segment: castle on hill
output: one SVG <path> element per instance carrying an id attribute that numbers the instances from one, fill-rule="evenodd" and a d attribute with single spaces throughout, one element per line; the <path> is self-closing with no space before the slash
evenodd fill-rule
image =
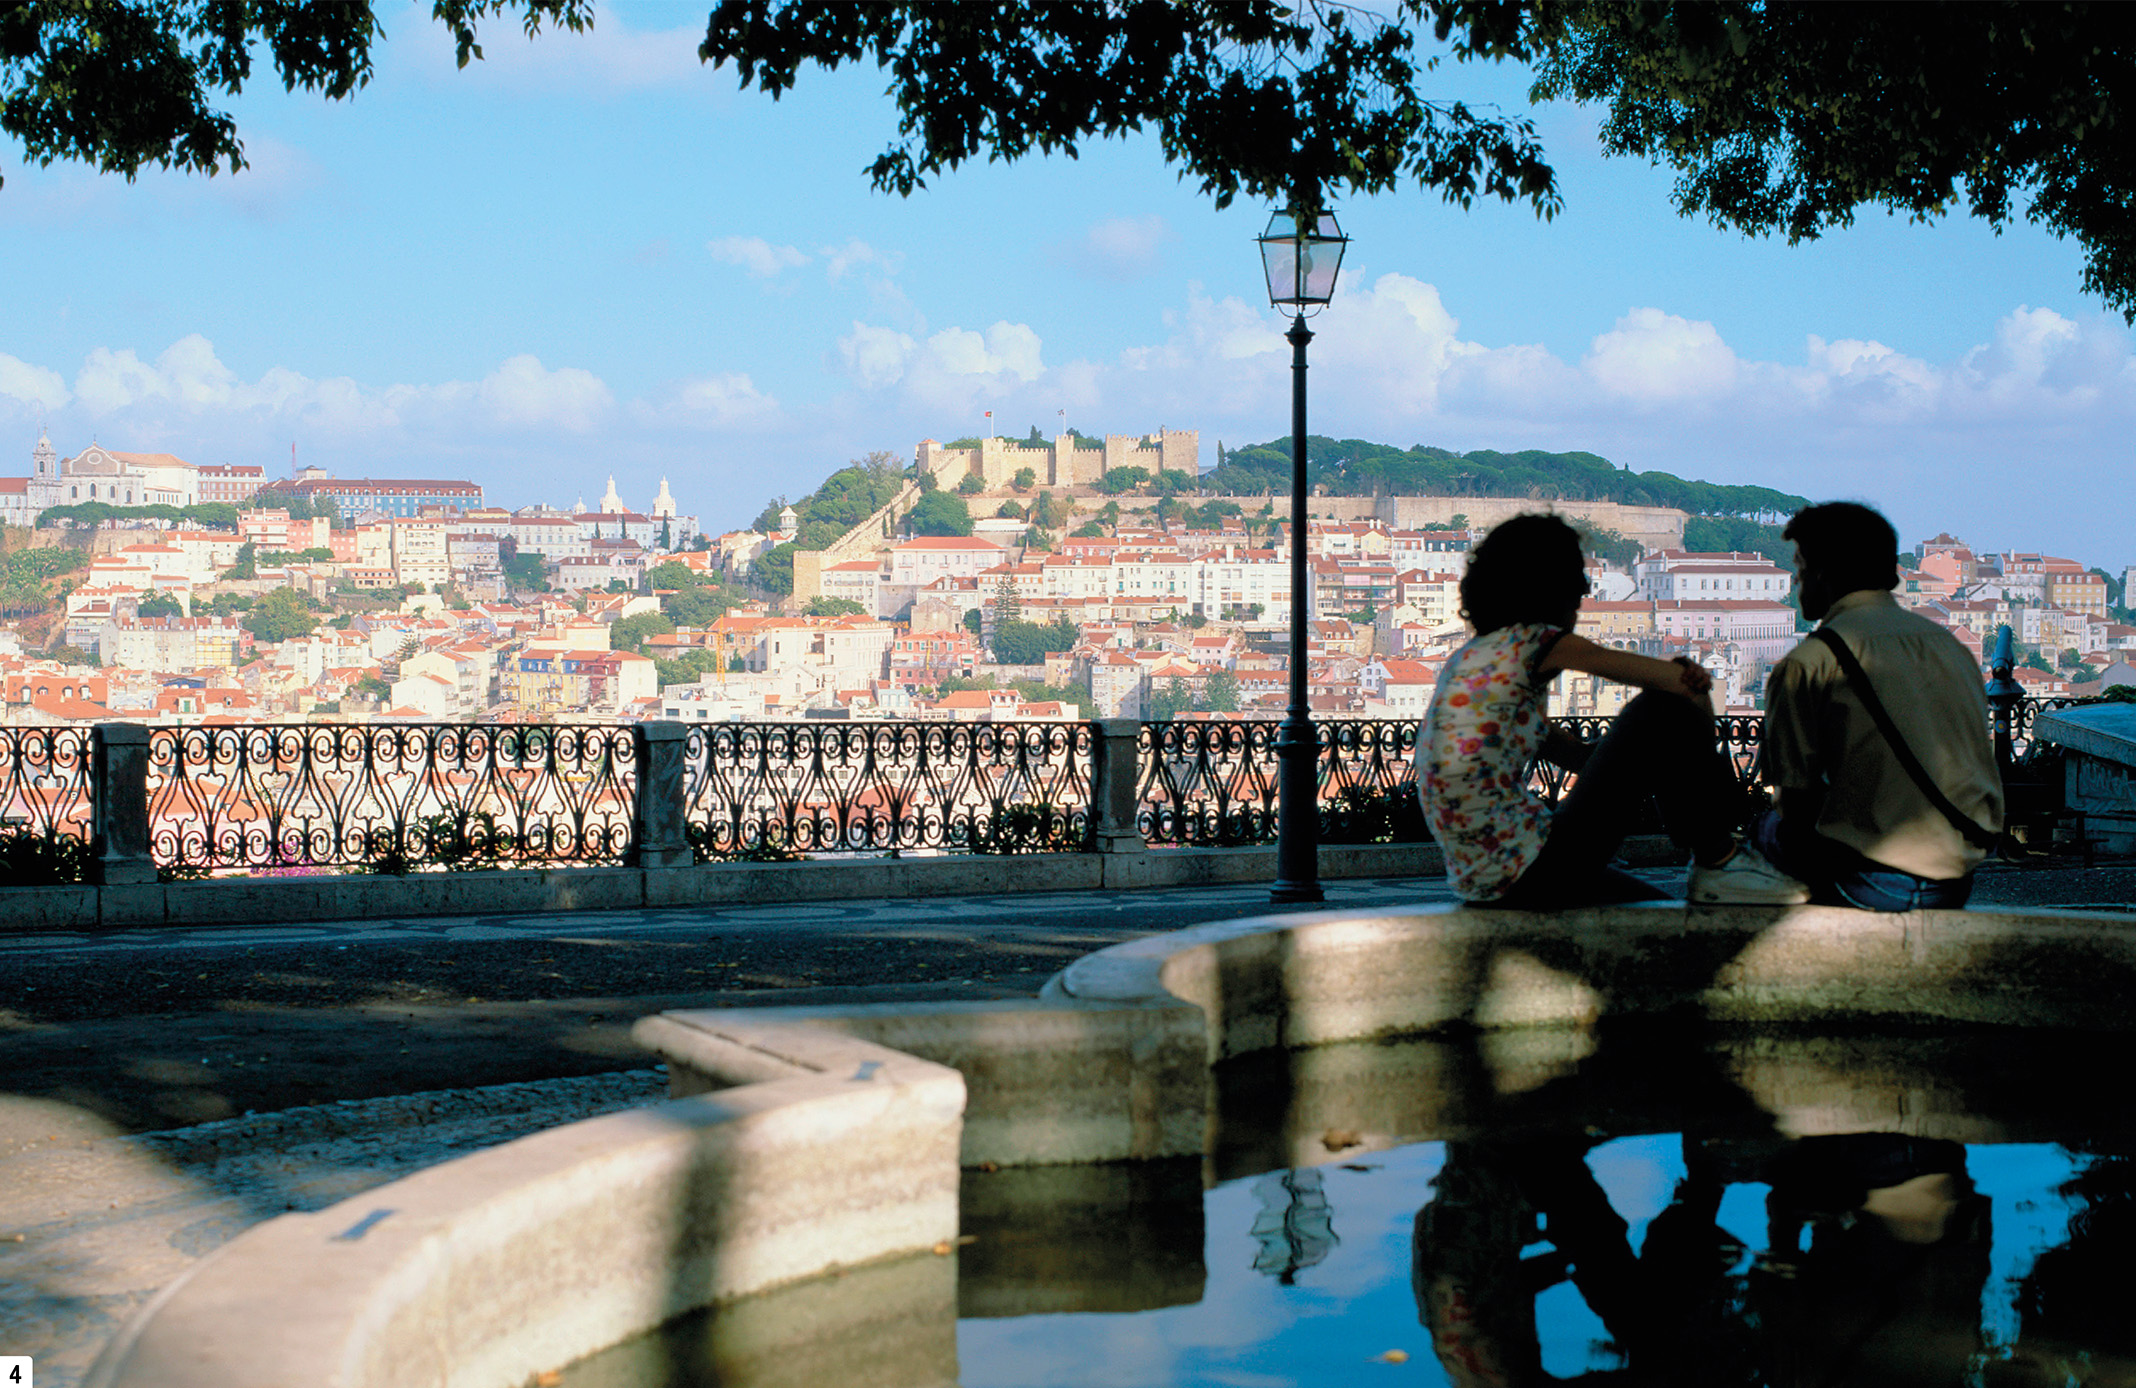
<path id="1" fill-rule="evenodd" d="M 1024 467 L 1032 470 L 1036 487 L 1097 489 L 1107 472 L 1122 467 L 1141 467 L 1153 475 L 1169 468 L 1196 477 L 1199 469 L 1199 431 L 1160 429 L 1153 435 L 1106 435 L 1102 449 L 1086 447 L 1076 435 L 1063 434 L 1044 444 L 989 436 L 976 447 L 949 448 L 932 439 L 922 439 L 917 450 L 918 465 L 943 488 L 951 488 L 975 472 L 989 490 L 1007 487 Z"/>

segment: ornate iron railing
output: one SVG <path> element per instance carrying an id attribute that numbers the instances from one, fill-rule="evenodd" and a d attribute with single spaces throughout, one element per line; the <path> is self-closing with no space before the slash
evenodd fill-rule
<path id="1" fill-rule="evenodd" d="M 1150 844 L 1221 846 L 1270 842 L 1275 837 L 1277 790 L 1275 743 L 1279 725 L 1273 720 L 1213 719 L 1143 723 L 1138 739 L 1137 829 Z"/>
<path id="2" fill-rule="evenodd" d="M 2022 759 L 2030 753 L 2034 744 L 2032 730 L 2038 717 L 2043 714 L 2067 708 L 2078 707 L 2101 702 L 2097 697 L 2073 696 L 2029 696 L 2013 702 L 2011 717 L 2012 751 L 2015 758 Z"/>
<path id="3" fill-rule="evenodd" d="M 785 858 L 801 853 L 930 849 L 986 853 L 1082 851 L 1090 841 L 1095 726 L 1084 722 L 972 723 L 906 722 L 828 723 L 736 723 L 691 728 L 686 751 L 686 814 L 691 840 L 700 858 Z"/>
<path id="4" fill-rule="evenodd" d="M 353 866 L 385 871 L 621 861 L 630 846 L 636 775 L 633 731 L 615 726 L 268 725 L 251 727 L 151 729 L 149 746 L 149 832 L 152 856 L 162 868 L 284 868 Z"/>
<path id="5" fill-rule="evenodd" d="M 1276 835 L 1278 723 L 1272 720 L 1212 719 L 1144 723 L 1139 739 L 1138 829 L 1150 844 L 1224 846 L 1272 842 Z M 1421 813 L 1416 809 L 1413 757 L 1418 724 L 1410 719 L 1323 719 L 1314 721 L 1320 747 L 1318 775 L 1322 841 L 1348 843 L 1423 836 Z"/>
<path id="6" fill-rule="evenodd" d="M 1089 723 L 718 723 L 655 739 L 626 727 L 311 724 L 149 729 L 146 816 L 152 859 L 169 877 L 211 870 L 424 869 L 633 861 L 640 832 L 656 850 L 679 808 L 699 860 L 914 849 L 993 853 L 1085 851 L 1097 837 L 1099 724 Z M 1272 842 L 1277 818 L 1276 721 L 1217 719 L 1143 723 L 1133 767 L 1135 828 L 1150 845 L 1240 845 Z M 88 871 L 100 729 L 0 727 L 0 867 L 16 880 L 81 880 Z M 1408 718 L 1318 720 L 1320 829 L 1323 842 L 1412 841 L 1425 837 L 1411 766 L 1417 724 Z M 1762 718 L 1733 716 L 1716 733 L 1750 810 L 1768 799 L 1757 775 Z M 641 750 L 659 745 L 656 764 L 682 792 L 680 807 L 637 804 Z M 2014 747 L 2023 754 L 2040 713 L 2090 701 L 2061 697 L 2009 700 Z M 1548 765 L 1533 769 L 1535 791 L 1554 804 L 1574 778 Z M 1589 742 L 1606 732 L 1608 719 L 1567 718 L 1558 726 Z"/>
<path id="7" fill-rule="evenodd" d="M 1138 792 L 1138 828 L 1152 845 L 1230 846 L 1272 842 L 1276 836 L 1277 769 L 1275 742 L 1279 726 L 1274 720 L 1209 720 L 1145 723 L 1140 738 L 1142 772 Z M 1321 719 L 1314 722 L 1320 743 L 1318 782 L 1322 842 L 1422 841 L 1429 835 L 1417 804 L 1413 763 L 1418 723 L 1411 719 Z M 1756 767 L 1763 719 L 1754 715 L 1723 717 L 1717 726 L 1717 740 L 1749 807 L 1763 800 Z M 1554 805 L 1577 777 L 1551 764 L 1539 762 L 1530 769 L 1531 788 Z M 1606 732 L 1611 720 L 1603 716 L 1553 719 L 1553 725 L 1584 742 L 1595 742 Z M 1634 832 L 1660 832 L 1659 820 L 1649 814 Z"/>
<path id="8" fill-rule="evenodd" d="M 0 830 L 11 842 L 11 851 L 31 855 L 49 856 L 63 851 L 60 839 L 86 844 L 92 831 L 91 734 L 87 728 L 0 728 Z"/>

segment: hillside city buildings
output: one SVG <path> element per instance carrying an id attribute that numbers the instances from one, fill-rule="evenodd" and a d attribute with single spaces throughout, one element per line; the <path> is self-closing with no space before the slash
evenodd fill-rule
<path id="1" fill-rule="evenodd" d="M 1295 528 L 1271 506 L 1192 516 L 1098 490 L 1110 468 L 1191 471 L 1198 441 L 1191 431 L 953 448 L 922 441 L 915 460 L 938 487 L 965 483 L 980 521 L 969 536 L 911 535 L 900 521 L 923 488 L 913 485 L 826 551 L 796 554 L 792 596 L 750 590 L 765 557 L 800 531 L 791 505 L 773 530 L 703 535 L 663 481 L 650 506 L 633 508 L 610 479 L 596 506 L 497 508 L 475 483 L 445 479 L 342 479 L 314 467 L 269 480 L 259 468 L 90 446 L 67 458 L 40 437 L 26 478 L 0 479 L 0 521 L 24 528 L 52 507 L 229 504 L 235 524 L 108 518 L 95 530 L 10 532 L 10 557 L 63 540 L 80 562 L 0 618 L 0 720 L 39 727 L 122 719 L 165 723 L 348 720 L 622 721 L 893 717 L 991 721 L 1064 717 L 1279 716 L 1285 699 L 1288 632 L 1305 622 L 1312 708 L 1319 716 L 1420 717 L 1446 658 L 1466 637 L 1457 585 L 1479 527 L 1402 523 L 1445 507 L 1362 512 L 1335 499 Z M 2071 559 L 2030 552 L 1984 553 L 1944 534 L 1916 545 L 1898 597 L 1982 656 L 2002 624 L 2042 657 L 2016 675 L 2031 693 L 2060 694 L 2136 682 L 2136 628 L 2118 621 L 2134 569 L 2117 584 Z M 1769 669 L 1802 635 L 1791 573 L 1761 553 L 1699 552 L 1656 543 L 1626 569 L 1594 562 L 1578 628 L 1596 641 L 1658 657 L 1687 656 L 1709 669 L 1728 709 L 1755 710 Z M 1552 714 L 1612 715 L 1630 691 L 1568 672 L 1551 689 Z M 707 622 L 651 578 L 665 563 L 742 595 Z M 1020 511 L 1041 489 L 1084 522 L 1041 546 Z M 1291 611 L 1288 563 L 1295 543 L 1307 557 L 1308 611 Z M 312 616 L 283 630 L 255 618 L 274 605 Z M 1127 499 L 1108 525 L 1086 521 Z"/>

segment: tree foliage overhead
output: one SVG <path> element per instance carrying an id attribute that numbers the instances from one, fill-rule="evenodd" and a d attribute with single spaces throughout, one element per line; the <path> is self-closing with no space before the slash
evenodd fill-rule
<path id="1" fill-rule="evenodd" d="M 383 33 L 370 4 L 359 0 L 10 0 L 0 7 L 0 129 L 21 142 L 28 161 L 79 160 L 131 179 L 146 165 L 208 174 L 247 166 L 234 119 L 214 103 L 239 94 L 251 76 L 256 50 L 264 53 L 285 90 L 307 89 L 340 100 L 368 85 L 373 69 L 371 46 Z M 432 14 L 455 32 L 460 66 L 481 55 L 474 24 L 489 13 L 517 10 L 530 37 L 545 23 L 580 31 L 592 23 L 592 0 L 434 0 Z"/>
<path id="2" fill-rule="evenodd" d="M 1559 207 L 1556 186 L 1529 121 L 1426 95 L 1418 80 L 1437 60 L 1416 54 L 1417 24 L 1433 21 L 1442 39 L 1458 16 L 1481 27 L 1484 45 L 1501 43 L 1505 6 L 1403 3 L 1384 15 L 1326 0 L 1067 0 L 1020 4 L 853 3 L 849 0 L 722 0 L 713 10 L 700 58 L 734 64 L 743 82 L 777 96 L 796 84 L 802 68 L 870 61 L 885 72 L 901 114 L 897 139 L 867 170 L 877 188 L 907 195 L 976 156 L 1006 162 L 1034 153 L 1076 156 L 1084 143 L 1154 127 L 1164 156 L 1222 207 L 1239 195 L 1318 210 L 1334 192 L 1378 193 L 1411 179 L 1466 207 L 1478 194 L 1531 202 L 1546 215 Z"/>
<path id="3" fill-rule="evenodd" d="M 1756 517 L 1787 514 L 1809 503 L 1806 498 L 1763 487 L 1716 484 L 1660 472 L 1632 473 L 1593 453 L 1526 450 L 1511 454 L 1481 449 L 1464 454 L 1419 444 L 1408 449 L 1362 440 L 1334 440 L 1312 435 L 1308 440 L 1308 483 L 1333 495 L 1413 495 L 1529 498 L 1541 501 L 1614 501 L 1622 504 L 1672 507 L 1696 515 Z M 1286 494 L 1291 486 L 1290 440 L 1286 436 L 1266 444 L 1227 450 L 1225 464 L 1202 479 L 1205 490 L 1241 495 Z"/>
<path id="4" fill-rule="evenodd" d="M 1526 202 L 1547 217 L 1562 205 L 1555 178 L 1529 120 L 1451 98 L 1433 77 L 1445 56 L 1532 64 L 1539 97 L 1605 104 L 1604 147 L 1672 166 L 1679 210 L 1751 233 L 1806 239 L 1847 223 L 1866 204 L 1928 219 L 1961 206 L 1999 227 L 2022 215 L 2085 247 L 2084 286 L 2136 321 L 2136 239 L 2125 212 L 2136 193 L 2136 148 L 2119 126 L 2136 65 L 2113 8 L 2090 3 L 1807 6 L 1752 0 L 1396 0 L 1372 9 L 1336 0 L 1031 0 L 1017 5 L 864 0 L 717 0 L 698 53 L 776 99 L 808 68 L 874 62 L 900 112 L 895 137 L 867 169 L 877 187 L 907 195 L 968 160 L 1078 153 L 1085 142 L 1154 130 L 1165 158 L 1222 207 L 1238 196 L 1318 208 L 1336 195 L 1380 193 L 1411 181 L 1465 207 L 1479 196 Z M 241 91 L 262 56 L 284 87 L 346 99 L 369 83 L 380 25 L 368 0 L 9 0 L 0 5 L 0 127 L 35 164 L 76 159 L 130 178 L 147 165 L 209 174 L 246 165 L 234 118 L 216 106 Z M 593 0 L 433 0 L 432 15 L 453 31 L 461 66 L 481 57 L 478 24 L 507 15 L 528 33 L 591 26 Z"/>
<path id="5" fill-rule="evenodd" d="M 1940 3 L 1899 6 L 1577 0 L 1540 6 L 1515 44 L 1540 55 L 1535 95 L 1607 104 L 1601 135 L 1606 150 L 1666 164 L 1679 175 L 1674 197 L 1680 211 L 1755 235 L 1780 233 L 1797 242 L 1849 224 L 1864 204 L 1927 220 L 1959 206 L 2001 228 L 2021 198 L 2026 218 L 2085 246 L 2084 286 L 2136 322 L 2136 233 L 2127 213 L 2136 192 L 2136 144 L 2120 126 L 2122 99 L 2136 94 L 2136 59 L 2112 7 L 2088 4 Z"/>

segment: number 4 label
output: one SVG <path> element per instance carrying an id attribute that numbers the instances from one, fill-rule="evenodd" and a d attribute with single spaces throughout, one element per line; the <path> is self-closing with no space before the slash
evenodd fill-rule
<path id="1" fill-rule="evenodd" d="M 34 1365 L 32 1357 L 0 1355 L 0 1388 L 34 1388 Z"/>

